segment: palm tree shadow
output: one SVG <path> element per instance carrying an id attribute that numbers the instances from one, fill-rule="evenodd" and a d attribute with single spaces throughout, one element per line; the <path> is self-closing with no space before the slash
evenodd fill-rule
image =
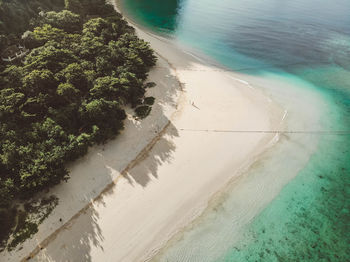
<path id="1" fill-rule="evenodd" d="M 173 138 L 179 136 L 178 132 L 175 126 L 170 122 L 169 123 L 161 134 L 156 142 L 158 148 L 152 148 L 155 144 L 150 147 L 147 151 L 139 156 L 136 160 L 134 165 L 132 165 L 130 169 L 123 173 L 123 176 L 132 184 L 136 183 L 142 186 L 142 187 L 146 187 L 152 178 L 158 178 L 158 170 L 161 165 L 166 162 L 170 164 L 172 154 L 176 149 L 175 145 L 172 141 Z M 142 161 L 144 161 L 142 167 L 143 168 L 133 168 Z"/>
<path id="2" fill-rule="evenodd" d="M 180 135 L 165 111 L 166 106 L 177 107 L 177 96 L 182 88 L 172 70 L 167 66 L 165 61 L 161 60 L 158 65 L 150 74 L 151 78 L 160 79 L 157 84 L 161 87 L 150 91 L 156 94 L 158 98 L 152 110 L 156 113 L 157 121 L 150 117 L 138 122 L 133 119 L 126 120 L 126 125 L 131 132 L 123 132 L 114 140 L 103 146 L 96 147 L 86 156 L 72 166 L 79 165 L 78 177 L 73 177 L 76 173 L 72 171 L 72 179 L 82 183 L 81 187 L 85 187 L 84 174 L 87 181 L 92 179 L 95 183 L 110 184 L 99 192 L 92 193 L 80 190 L 79 192 L 84 192 L 83 200 L 89 203 L 50 236 L 43 240 L 38 240 L 38 246 L 34 251 L 31 256 L 27 257 L 27 261 L 53 261 L 57 262 L 76 261 L 77 257 L 82 262 L 93 262 L 92 252 L 105 252 L 107 248 L 104 244 L 105 239 L 101 225 L 102 221 L 100 215 L 101 207 L 110 208 L 105 200 L 109 196 L 113 195 L 118 188 L 114 181 L 115 176 L 123 176 L 132 186 L 139 185 L 146 187 L 153 178 L 159 179 L 159 167 L 165 163 L 171 163 L 173 153 L 176 149 L 173 139 Z M 125 141 L 131 141 L 124 138 L 133 133 L 133 139 L 142 142 L 145 132 L 151 132 L 156 135 L 137 156 L 133 161 L 126 166 L 120 166 L 120 162 L 125 159 L 125 155 L 116 152 L 116 148 L 123 148 L 128 146 Z M 69 182 L 59 185 L 54 190 L 58 196 L 64 192 L 74 195 L 76 187 L 69 186 Z M 64 198 L 64 203 L 56 212 L 55 217 L 66 209 L 70 208 L 69 198 Z M 90 177 L 91 168 L 96 168 L 97 163 L 103 170 Z M 159 127 L 157 123 L 162 123 Z"/>

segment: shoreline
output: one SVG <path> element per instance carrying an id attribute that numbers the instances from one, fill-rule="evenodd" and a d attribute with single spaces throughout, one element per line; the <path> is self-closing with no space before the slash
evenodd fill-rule
<path id="1" fill-rule="evenodd" d="M 170 124 L 172 119 L 177 111 L 182 95 L 181 84 L 176 78 L 173 72 L 173 68 L 162 58 L 158 57 L 157 65 L 151 69 L 148 81 L 155 79 L 162 81 L 157 86 L 148 90 L 146 94 L 155 97 L 158 104 L 153 105 L 150 115 L 146 118 L 140 121 L 135 119 L 131 109 L 126 108 L 127 118 L 125 121 L 125 128 L 117 138 L 110 141 L 104 145 L 97 145 L 90 148 L 87 155 L 68 165 L 70 172 L 70 178 L 67 183 L 62 183 L 56 186 L 49 191 L 39 195 L 56 195 L 59 199 L 59 204 L 42 224 L 39 225 L 39 231 L 30 238 L 19 244 L 12 252 L 4 251 L 0 253 L 6 261 L 28 261 L 27 257 L 32 257 L 36 255 L 58 235 L 63 230 L 69 228 L 76 218 L 85 212 L 109 190 L 116 184 L 118 180 L 124 178 L 125 173 L 143 159 L 144 155 L 155 145 Z M 113 173 L 109 164 L 115 161 Z M 59 222 L 59 217 L 63 220 Z"/>
<path id="2" fill-rule="evenodd" d="M 190 89 L 199 85 L 200 79 L 204 77 L 210 78 L 214 78 L 213 85 L 217 79 L 218 81 L 230 89 L 233 83 L 239 90 L 234 92 L 234 94 L 244 96 L 243 100 L 239 102 L 241 108 L 239 113 L 235 113 L 235 105 L 229 105 L 230 101 L 226 101 L 225 107 L 229 107 L 230 109 L 227 115 L 226 108 L 217 108 L 218 105 L 211 105 L 211 101 L 207 100 L 205 105 L 210 108 L 205 110 L 208 115 L 213 108 L 218 110 L 212 114 L 213 118 L 223 113 L 224 116 L 215 121 L 211 120 L 211 124 L 218 124 L 221 129 L 225 129 L 227 125 L 223 122 L 232 113 L 234 113 L 235 125 L 228 125 L 229 128 L 246 128 L 245 131 L 256 126 L 256 119 L 252 121 L 245 119 L 248 115 L 244 111 L 251 106 L 255 109 L 252 117 L 258 118 L 263 115 L 264 120 L 258 120 L 259 124 L 270 130 L 283 130 L 283 122 L 286 112 L 282 112 L 282 110 L 260 91 L 256 90 L 243 80 L 239 79 L 237 75 L 230 71 L 222 70 L 218 71 L 217 68 L 209 63 L 205 64 L 199 59 L 183 50 L 179 50 L 177 46 L 173 46 L 170 40 L 162 43 L 162 40 L 149 32 L 138 29 L 138 26 L 132 23 L 139 37 L 151 43 L 152 47 L 164 62 L 169 65 L 167 69 L 160 67 L 156 69 L 169 71 L 172 76 L 178 83 L 178 92 L 183 95 L 176 95 L 180 101 L 178 104 L 172 102 L 172 108 L 168 121 L 160 131 L 156 128 L 158 133 L 153 138 L 127 166 L 123 171 L 115 173 L 110 183 L 104 186 L 104 188 L 98 196 L 88 201 L 89 204 L 83 208 L 76 214 L 69 219 L 55 231 L 37 245 L 36 249 L 30 255 L 35 256 L 33 261 L 42 261 L 46 259 L 51 259 L 51 261 L 61 261 L 62 249 L 61 243 L 67 243 L 67 247 L 72 246 L 79 240 L 79 234 L 85 234 L 84 229 L 80 222 L 86 223 L 86 216 L 94 217 L 95 210 L 109 219 L 111 215 L 107 210 L 107 203 L 110 202 L 109 209 L 118 206 L 126 208 L 125 204 L 129 199 L 136 198 L 129 202 L 142 209 L 141 204 L 136 202 L 143 200 L 139 198 L 147 193 L 148 184 L 156 184 L 157 190 L 152 191 L 153 196 L 149 199 L 154 199 L 161 198 L 165 191 L 161 192 L 162 183 L 159 181 L 162 174 L 165 174 L 166 186 L 174 187 L 181 186 L 182 181 L 171 181 L 168 175 L 169 168 L 173 170 L 169 173 L 177 174 L 176 169 L 189 161 L 182 159 L 181 165 L 176 165 L 171 167 L 171 162 L 167 158 L 173 158 L 177 147 L 185 149 L 188 142 L 192 142 L 193 134 L 179 134 L 186 132 L 182 129 L 188 124 L 195 124 L 194 126 L 199 129 L 197 124 L 207 127 L 206 125 L 209 121 L 206 119 L 192 123 L 196 116 L 195 112 L 202 109 L 202 100 L 199 104 L 196 97 L 201 97 L 201 91 L 196 90 L 192 95 Z M 196 199 L 197 195 L 189 196 L 194 199 L 185 203 L 187 195 L 183 195 L 182 202 L 172 206 L 180 210 L 182 218 L 177 216 L 173 217 L 169 216 L 166 218 L 168 223 L 164 223 L 158 232 L 153 231 L 157 229 L 154 227 L 143 233 L 143 239 L 138 239 L 139 245 L 136 247 L 143 245 L 143 248 L 132 254 L 127 255 L 128 253 L 124 244 L 120 244 L 120 250 L 111 250 L 106 248 L 106 251 L 113 253 L 113 258 L 117 261 L 148 261 L 157 254 L 174 235 L 178 233 L 185 227 L 194 221 L 208 208 L 208 204 L 215 195 L 219 193 L 226 185 L 246 171 L 265 151 L 276 143 L 278 139 L 277 135 L 256 134 L 242 135 L 237 139 L 233 139 L 224 134 L 210 134 L 201 134 L 200 138 L 192 149 L 201 145 L 203 140 L 210 139 L 208 145 L 217 146 L 217 138 L 221 143 L 218 148 L 227 150 L 226 140 L 231 139 L 232 145 L 237 144 L 243 146 L 247 143 L 239 141 L 246 139 L 251 143 L 247 152 L 236 161 L 228 167 L 220 167 L 220 171 L 212 169 L 213 173 L 217 172 L 221 175 L 214 174 L 207 177 L 205 183 L 200 184 L 200 199 Z M 162 163 L 158 163 L 153 155 L 153 151 L 159 152 L 164 140 L 168 140 L 175 145 L 175 149 L 167 150 L 171 152 L 163 160 L 162 152 L 155 154 L 154 155 L 160 158 Z M 136 180 L 143 178 L 138 175 L 144 173 L 142 169 L 151 171 L 151 175 L 147 174 L 150 179 L 146 185 L 141 185 L 140 190 L 135 190 L 135 187 L 139 187 L 142 183 Z M 81 256 L 86 255 L 80 250 L 71 250 L 63 248 L 65 254 L 77 259 Z M 97 256 L 101 259 L 105 258 L 107 252 L 100 253 L 98 250 L 93 250 L 99 245 L 95 245 L 90 247 L 91 258 Z M 153 166 L 155 161 L 158 169 L 164 165 L 168 166 L 165 171 L 156 170 L 156 175 L 152 174 L 152 170 L 147 167 L 150 162 Z M 123 233 L 131 236 L 129 240 L 123 237 L 113 238 L 113 242 L 123 239 L 124 242 L 135 243 L 134 237 L 126 232 Z M 242 152 L 235 152 L 234 154 L 230 153 L 225 158 L 225 164 L 231 163 L 230 158 Z M 109 226 L 107 222 L 96 222 L 98 228 L 104 231 L 103 228 Z M 192 186 L 197 186 L 200 178 L 198 177 L 192 181 Z M 160 221 L 164 220 L 165 211 L 156 214 L 160 217 Z M 131 229 L 127 222 L 126 225 L 119 225 L 120 229 L 125 228 Z M 185 111 L 191 111 L 192 117 L 185 117 Z M 197 172 L 196 163 L 188 169 Z M 185 137 L 190 136 L 185 142 L 181 140 L 181 135 Z M 153 237 L 154 241 L 150 241 L 149 233 L 153 233 Z M 216 91 L 209 87 L 205 87 L 212 93 Z M 104 238 L 99 239 L 103 248 Z M 203 160 L 209 160 L 208 156 L 202 156 Z M 86 162 L 86 157 L 78 162 Z M 112 230 L 117 234 L 119 228 Z M 263 109 L 264 114 L 257 112 Z M 139 218 L 141 225 L 142 229 L 142 218 Z M 125 221 L 126 217 L 120 220 L 120 222 Z M 142 210 L 144 214 L 147 214 L 146 210 Z M 107 246 L 111 241 L 107 239 Z M 150 155 L 154 158 L 150 161 Z M 89 185 L 93 188 L 97 185 Z M 136 175 L 131 175 L 127 173 L 133 173 Z M 240 120 L 244 121 L 243 126 Z M 102 206 L 98 203 L 105 203 Z M 200 109 L 196 108 L 200 104 Z M 129 211 L 129 216 L 133 216 Z M 123 251 L 117 255 L 118 251 Z M 204 198 L 203 193 L 207 194 Z M 124 177 L 122 173 L 126 173 Z"/>
<path id="3" fill-rule="evenodd" d="M 157 261 L 168 248 L 170 248 L 183 238 L 185 232 L 190 228 L 192 228 L 202 221 L 201 220 L 217 203 L 221 201 L 222 195 L 228 188 L 232 188 L 251 168 L 253 164 L 259 161 L 266 152 L 271 150 L 274 145 L 280 140 L 278 132 L 275 136 L 268 141 L 263 141 L 266 143 L 258 150 L 241 166 L 241 168 L 236 170 L 236 176 L 232 176 L 226 183 L 223 183 L 222 187 L 211 196 L 201 210 L 195 214 L 172 234 L 164 243 L 159 242 L 156 249 L 151 252 L 146 252 L 140 261 Z M 240 78 L 240 74 L 231 69 L 229 69 L 208 57 L 202 54 L 194 54 L 190 51 L 181 50 L 183 53 L 192 57 L 196 60 L 208 66 L 216 67 L 212 70 L 214 71 L 230 75 L 230 77 L 246 86 L 250 89 L 261 94 L 266 97 L 268 102 L 273 102 L 267 94 L 265 94 L 264 90 L 257 90 L 246 81 Z M 140 26 L 126 15 L 115 5 L 117 11 L 121 13 L 126 20 L 135 28 L 138 36 L 146 41 L 151 43 L 151 47 L 154 49 L 155 45 L 152 40 L 152 38 L 159 41 L 164 41 L 169 45 L 173 45 L 177 46 L 171 37 L 159 36 L 152 32 L 144 26 Z M 277 125 L 271 123 L 271 130 L 278 130 L 282 132 L 287 129 L 284 122 L 287 116 L 287 109 L 280 113 L 280 121 Z M 172 61 L 165 56 L 164 57 L 171 65 Z M 281 129 L 273 129 L 272 126 L 279 126 Z M 160 55 L 163 53 L 157 50 L 156 53 Z M 117 0 L 115 1 L 118 3 L 121 1 Z M 278 108 L 277 110 L 282 110 L 282 108 Z M 211 130 L 202 130 L 206 132 Z"/>

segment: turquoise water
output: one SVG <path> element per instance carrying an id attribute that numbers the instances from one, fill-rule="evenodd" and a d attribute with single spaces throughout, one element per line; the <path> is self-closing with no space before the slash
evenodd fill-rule
<path id="1" fill-rule="evenodd" d="M 171 35 L 179 41 L 203 52 L 227 67 L 242 73 L 254 84 L 257 76 L 267 80 L 265 91 L 290 111 L 289 129 L 310 131 L 314 133 L 289 135 L 281 138 L 281 142 L 258 163 L 251 170 L 242 180 L 240 186 L 232 186 L 222 198 L 203 217 L 197 224 L 190 228 L 167 248 L 158 259 L 162 261 L 350 261 L 350 66 L 350 0 L 296 0 L 292 1 L 268 0 L 223 0 L 219 1 L 199 0 L 123 0 L 123 4 L 127 14 L 141 24 L 159 33 Z M 257 197 L 251 201 L 257 212 L 253 214 L 243 209 L 248 215 L 237 216 L 241 207 L 237 199 L 244 194 L 259 192 L 263 195 L 268 195 L 270 191 L 276 191 L 265 204 Z M 260 180 L 259 188 L 248 189 L 248 185 Z M 270 80 L 281 84 L 276 88 L 269 87 Z M 240 220 L 249 221 L 243 226 L 236 226 L 244 223 Z M 328 131 L 319 133 L 313 131 Z"/>

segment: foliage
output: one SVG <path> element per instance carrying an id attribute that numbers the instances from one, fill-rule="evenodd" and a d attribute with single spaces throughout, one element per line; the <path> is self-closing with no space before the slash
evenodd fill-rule
<path id="1" fill-rule="evenodd" d="M 152 88 L 156 86 L 156 83 L 152 82 L 149 82 L 145 84 L 145 88 Z"/>
<path id="2" fill-rule="evenodd" d="M 41 17 L 39 21 L 41 25 L 43 25 L 47 24 L 52 26 L 52 27 L 61 29 L 69 33 L 77 32 L 77 31 L 81 30 L 81 19 L 80 15 L 70 12 L 72 11 L 66 10 L 64 10 L 60 12 L 49 11 L 51 12 L 42 12 L 40 13 Z"/>
<path id="3" fill-rule="evenodd" d="M 146 105 L 141 105 L 143 106 L 138 106 L 135 110 L 136 115 L 140 118 L 144 118 L 148 116 L 151 110 L 151 107 Z"/>
<path id="4" fill-rule="evenodd" d="M 37 18 L 40 11 L 49 11 L 47 10 L 57 11 L 62 10 L 64 6 L 64 0 L 28 0 L 24 1 L 20 0 L 0 0 L 0 52 L 8 45 L 14 44 L 18 41 L 20 34 L 29 29 L 32 25 L 33 19 Z"/>
<path id="5" fill-rule="evenodd" d="M 4 216 L 0 216 L 0 239 L 3 241 L 0 241 L 0 250 L 5 248 L 7 246 L 8 250 L 11 250 L 21 243 L 26 239 L 34 234 L 38 231 L 38 225 L 42 223 L 44 219 L 48 216 L 57 205 L 58 203 L 58 198 L 53 195 L 52 196 L 38 200 L 33 201 L 25 203 L 22 208 L 12 208 L 9 212 L 5 210 L 0 210 L 0 214 Z M 8 239 L 11 234 L 12 236 L 11 240 L 7 244 L 4 240 Z"/>
<path id="6" fill-rule="evenodd" d="M 21 3 L 0 1 L 0 15 L 11 6 L 20 5 L 19 10 L 28 10 L 26 22 L 31 16 L 33 27 L 23 28 L 21 22 L 15 31 L 21 34 L 24 30 L 23 40 L 27 48 L 32 49 L 24 61 L 1 67 L 0 80 L 0 210 L 8 209 L 10 213 L 13 200 L 33 197 L 35 193 L 68 179 L 68 172 L 64 164 L 85 155 L 90 145 L 103 142 L 116 136 L 123 128 L 123 121 L 126 117 L 123 107 L 129 104 L 136 108 L 135 113 L 141 117 L 148 115 L 151 109 L 148 105 L 154 102 L 147 98 L 147 105 L 143 105 L 145 90 L 148 86 L 143 83 L 149 70 L 157 60 L 148 44 L 134 35 L 134 31 L 121 16 L 102 0 L 65 0 L 65 7 L 70 10 L 56 11 L 43 11 L 41 10 L 58 8 L 64 4 L 57 0 L 44 1 L 48 5 L 36 6 L 32 0 Z M 31 234 L 34 225 L 27 224 L 26 229 L 16 233 L 20 239 Z M 9 33 L 0 30 L 0 46 L 2 42 L 2 31 L 8 39 Z M 0 16 L 0 24 L 8 21 Z M 41 11 L 36 16 L 34 10 Z"/>
<path id="7" fill-rule="evenodd" d="M 144 104 L 151 106 L 154 104 L 155 100 L 155 98 L 153 97 L 146 97 L 144 100 Z"/>

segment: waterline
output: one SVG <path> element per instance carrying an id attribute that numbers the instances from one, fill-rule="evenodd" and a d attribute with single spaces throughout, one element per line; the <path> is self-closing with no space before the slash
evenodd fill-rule
<path id="1" fill-rule="evenodd" d="M 234 182 L 202 217 L 170 243 L 155 260 L 166 261 L 321 261 L 348 261 L 350 255 L 347 246 L 349 240 L 350 203 L 349 181 L 350 163 L 350 71 L 350 1 L 338 0 L 328 3 L 320 0 L 279 2 L 268 0 L 263 2 L 254 0 L 244 1 L 225 0 L 220 2 L 183 0 L 170 2 L 177 4 L 175 9 L 169 4 L 166 14 L 156 8 L 157 0 L 142 1 L 125 0 L 126 7 L 130 4 L 129 14 L 149 28 L 168 33 L 174 39 L 210 56 L 227 68 L 240 73 L 239 79 L 270 96 L 287 110 L 287 132 L 271 131 L 281 135 L 281 141 L 258 162 L 238 181 Z M 194 130 L 184 126 L 182 132 L 220 132 L 237 134 L 243 132 L 264 132 L 267 130 L 228 130 L 211 127 Z M 166 16 L 174 14 L 172 27 L 167 26 Z"/>

